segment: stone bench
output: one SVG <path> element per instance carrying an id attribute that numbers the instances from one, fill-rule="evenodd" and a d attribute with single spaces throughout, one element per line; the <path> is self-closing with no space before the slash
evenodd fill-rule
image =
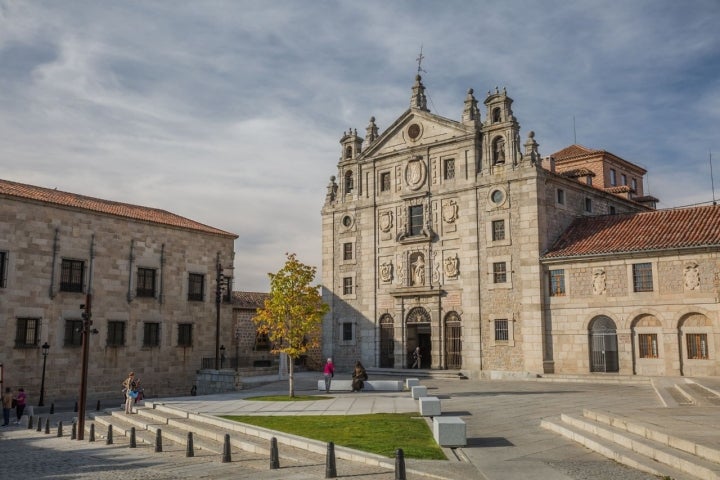
<path id="1" fill-rule="evenodd" d="M 421 416 L 432 417 L 441 416 L 441 408 L 440 399 L 437 397 L 419 397 L 419 412 Z"/>
<path id="2" fill-rule="evenodd" d="M 364 382 L 364 387 L 362 391 L 403 391 L 403 382 L 400 380 L 369 380 Z M 331 382 L 330 392 L 346 391 L 348 392 L 352 391 L 352 380 L 333 379 Z M 325 391 L 325 384 L 324 380 L 318 380 L 318 391 Z"/>
<path id="3" fill-rule="evenodd" d="M 433 436 L 438 445 L 448 447 L 461 447 L 467 445 L 466 432 L 466 424 L 460 417 L 447 417 L 437 416 L 433 418 Z"/>
<path id="4" fill-rule="evenodd" d="M 417 385 L 419 386 L 414 386 L 411 388 L 412 398 L 414 399 L 418 399 L 421 397 L 426 397 L 427 395 L 427 387 L 425 386 L 421 386 Z"/>

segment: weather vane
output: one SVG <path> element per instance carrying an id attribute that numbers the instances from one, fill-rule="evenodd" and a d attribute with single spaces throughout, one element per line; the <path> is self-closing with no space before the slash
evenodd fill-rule
<path id="1" fill-rule="evenodd" d="M 417 71 L 419 76 L 420 72 L 427 73 L 426 71 L 421 68 L 421 63 L 424 58 L 425 58 L 423 54 L 422 55 L 423 46 L 421 43 L 420 53 L 416 60 L 418 64 L 418 69 Z"/>

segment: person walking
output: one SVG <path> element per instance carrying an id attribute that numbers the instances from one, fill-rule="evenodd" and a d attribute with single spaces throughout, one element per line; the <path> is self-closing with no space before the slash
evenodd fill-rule
<path id="1" fill-rule="evenodd" d="M 5 391 L 2 396 L 3 418 L 3 422 L 2 427 L 9 426 L 10 422 L 10 412 L 13 407 L 13 402 L 14 398 L 10 387 L 6 387 Z"/>
<path id="2" fill-rule="evenodd" d="M 19 388 L 18 393 L 16 397 L 16 424 L 19 424 L 23 415 L 26 404 L 27 397 L 25 393 L 24 388 Z"/>
<path id="3" fill-rule="evenodd" d="M 325 385 L 325 389 L 326 393 L 330 393 L 331 380 L 334 375 L 334 366 L 332 360 L 332 358 L 328 358 L 323 371 Z"/>
<path id="4" fill-rule="evenodd" d="M 359 360 L 357 361 L 352 375 L 352 391 L 357 392 L 361 391 L 364 387 L 364 382 L 367 381 L 368 377 L 366 370 Z"/>
<path id="5" fill-rule="evenodd" d="M 413 356 L 414 362 L 411 368 L 417 368 L 417 369 L 421 368 L 421 351 L 419 346 L 418 345 L 413 353 Z"/>

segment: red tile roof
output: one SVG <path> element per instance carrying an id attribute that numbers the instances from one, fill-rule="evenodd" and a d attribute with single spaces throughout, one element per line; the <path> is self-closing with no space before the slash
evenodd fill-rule
<path id="1" fill-rule="evenodd" d="M 703 206 L 635 213 L 578 218 L 570 226 L 542 257 L 551 258 L 634 252 L 709 246 L 720 247 L 720 205 Z"/>
<path id="2" fill-rule="evenodd" d="M 100 199 L 56 190 L 4 180 L 0 179 L 0 195 L 30 200 L 61 206 L 74 208 L 136 220 L 150 222 L 185 229 L 237 238 L 237 235 L 212 227 L 208 226 L 163 210 Z"/>
<path id="3" fill-rule="evenodd" d="M 249 309 L 254 309 L 263 308 L 265 300 L 269 297 L 269 293 L 237 291 L 232 291 L 232 303 L 234 307 Z"/>
<path id="4" fill-rule="evenodd" d="M 551 155 L 558 161 L 561 161 L 569 159 L 580 158 L 584 156 L 593 156 L 598 154 L 609 153 L 603 150 L 590 149 L 581 145 L 573 144 Z"/>

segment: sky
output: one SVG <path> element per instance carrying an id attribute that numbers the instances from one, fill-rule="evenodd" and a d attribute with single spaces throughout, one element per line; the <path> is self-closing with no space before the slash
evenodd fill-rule
<path id="1" fill-rule="evenodd" d="M 0 178 L 8 180 L 165 210 L 236 234 L 234 290 L 269 291 L 268 273 L 277 271 L 293 251 L 303 263 L 321 268 L 321 211 L 330 175 L 337 175 L 341 136 L 350 127 L 362 135 L 372 115 L 382 134 L 408 107 L 421 46 L 424 59 L 420 68 L 431 112 L 459 121 L 467 89 L 473 88 L 480 103 L 488 90 L 506 87 L 524 140 L 532 129 L 543 157 L 574 143 L 610 152 L 647 169 L 645 192 L 659 198 L 658 209 L 710 202 L 720 195 L 720 3 L 716 0 L 542 0 L 413 1 L 237 0 L 230 1 L 130 0 L 0 0 Z"/>

